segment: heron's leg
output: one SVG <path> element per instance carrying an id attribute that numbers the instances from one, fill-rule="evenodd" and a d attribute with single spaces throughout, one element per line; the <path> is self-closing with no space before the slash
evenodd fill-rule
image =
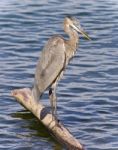
<path id="1" fill-rule="evenodd" d="M 56 90 L 56 81 L 51 87 L 49 90 L 49 96 L 52 110 L 52 115 L 57 117 L 57 103 Z"/>

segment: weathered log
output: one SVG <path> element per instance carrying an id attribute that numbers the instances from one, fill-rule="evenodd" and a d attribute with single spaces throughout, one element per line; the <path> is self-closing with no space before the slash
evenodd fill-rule
<path id="1" fill-rule="evenodd" d="M 81 150 L 85 149 L 83 147 L 78 140 L 73 137 L 73 136 L 69 131 L 69 130 L 64 127 L 64 125 L 53 116 L 52 115 L 48 110 L 47 108 L 42 105 L 42 104 L 35 101 L 32 96 L 31 90 L 28 88 L 24 88 L 22 89 L 17 89 L 12 91 L 11 94 L 11 95 L 17 99 L 17 101 L 27 109 L 33 113 L 43 124 L 56 139 L 58 142 L 69 150 Z"/>

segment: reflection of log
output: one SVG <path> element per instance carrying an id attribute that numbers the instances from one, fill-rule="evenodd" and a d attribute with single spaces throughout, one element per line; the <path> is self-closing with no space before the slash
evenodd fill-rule
<path id="1" fill-rule="evenodd" d="M 46 107 L 45 107 L 41 104 L 34 101 L 32 97 L 31 90 L 29 88 L 25 88 L 23 89 L 13 90 L 11 94 L 12 94 L 12 96 L 16 98 L 19 103 L 23 105 L 23 106 L 34 114 L 43 124 L 50 132 L 56 139 L 60 144 L 64 145 L 67 149 L 72 150 L 83 150 L 83 148 L 82 146 L 77 139 L 76 139 L 70 134 L 69 130 L 64 127 L 62 123 L 58 122 L 53 116 L 53 121 L 52 118 L 52 114 L 48 111 Z"/>

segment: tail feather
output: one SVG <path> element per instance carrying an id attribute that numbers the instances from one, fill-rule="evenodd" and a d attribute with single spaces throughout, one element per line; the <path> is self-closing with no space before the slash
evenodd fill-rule
<path id="1" fill-rule="evenodd" d="M 34 87 L 32 89 L 32 95 L 34 99 L 34 100 L 38 102 L 40 100 L 42 93 L 41 94 L 37 86 L 35 84 Z"/>

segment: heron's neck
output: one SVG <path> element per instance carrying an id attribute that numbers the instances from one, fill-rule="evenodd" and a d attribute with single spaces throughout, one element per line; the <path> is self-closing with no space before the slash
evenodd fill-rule
<path id="1" fill-rule="evenodd" d="M 75 51 L 78 43 L 79 41 L 79 37 L 77 32 L 69 27 L 65 27 L 67 28 L 64 28 L 65 32 L 68 34 L 69 38 L 67 41 L 67 43 L 73 48 L 71 49 Z"/>

